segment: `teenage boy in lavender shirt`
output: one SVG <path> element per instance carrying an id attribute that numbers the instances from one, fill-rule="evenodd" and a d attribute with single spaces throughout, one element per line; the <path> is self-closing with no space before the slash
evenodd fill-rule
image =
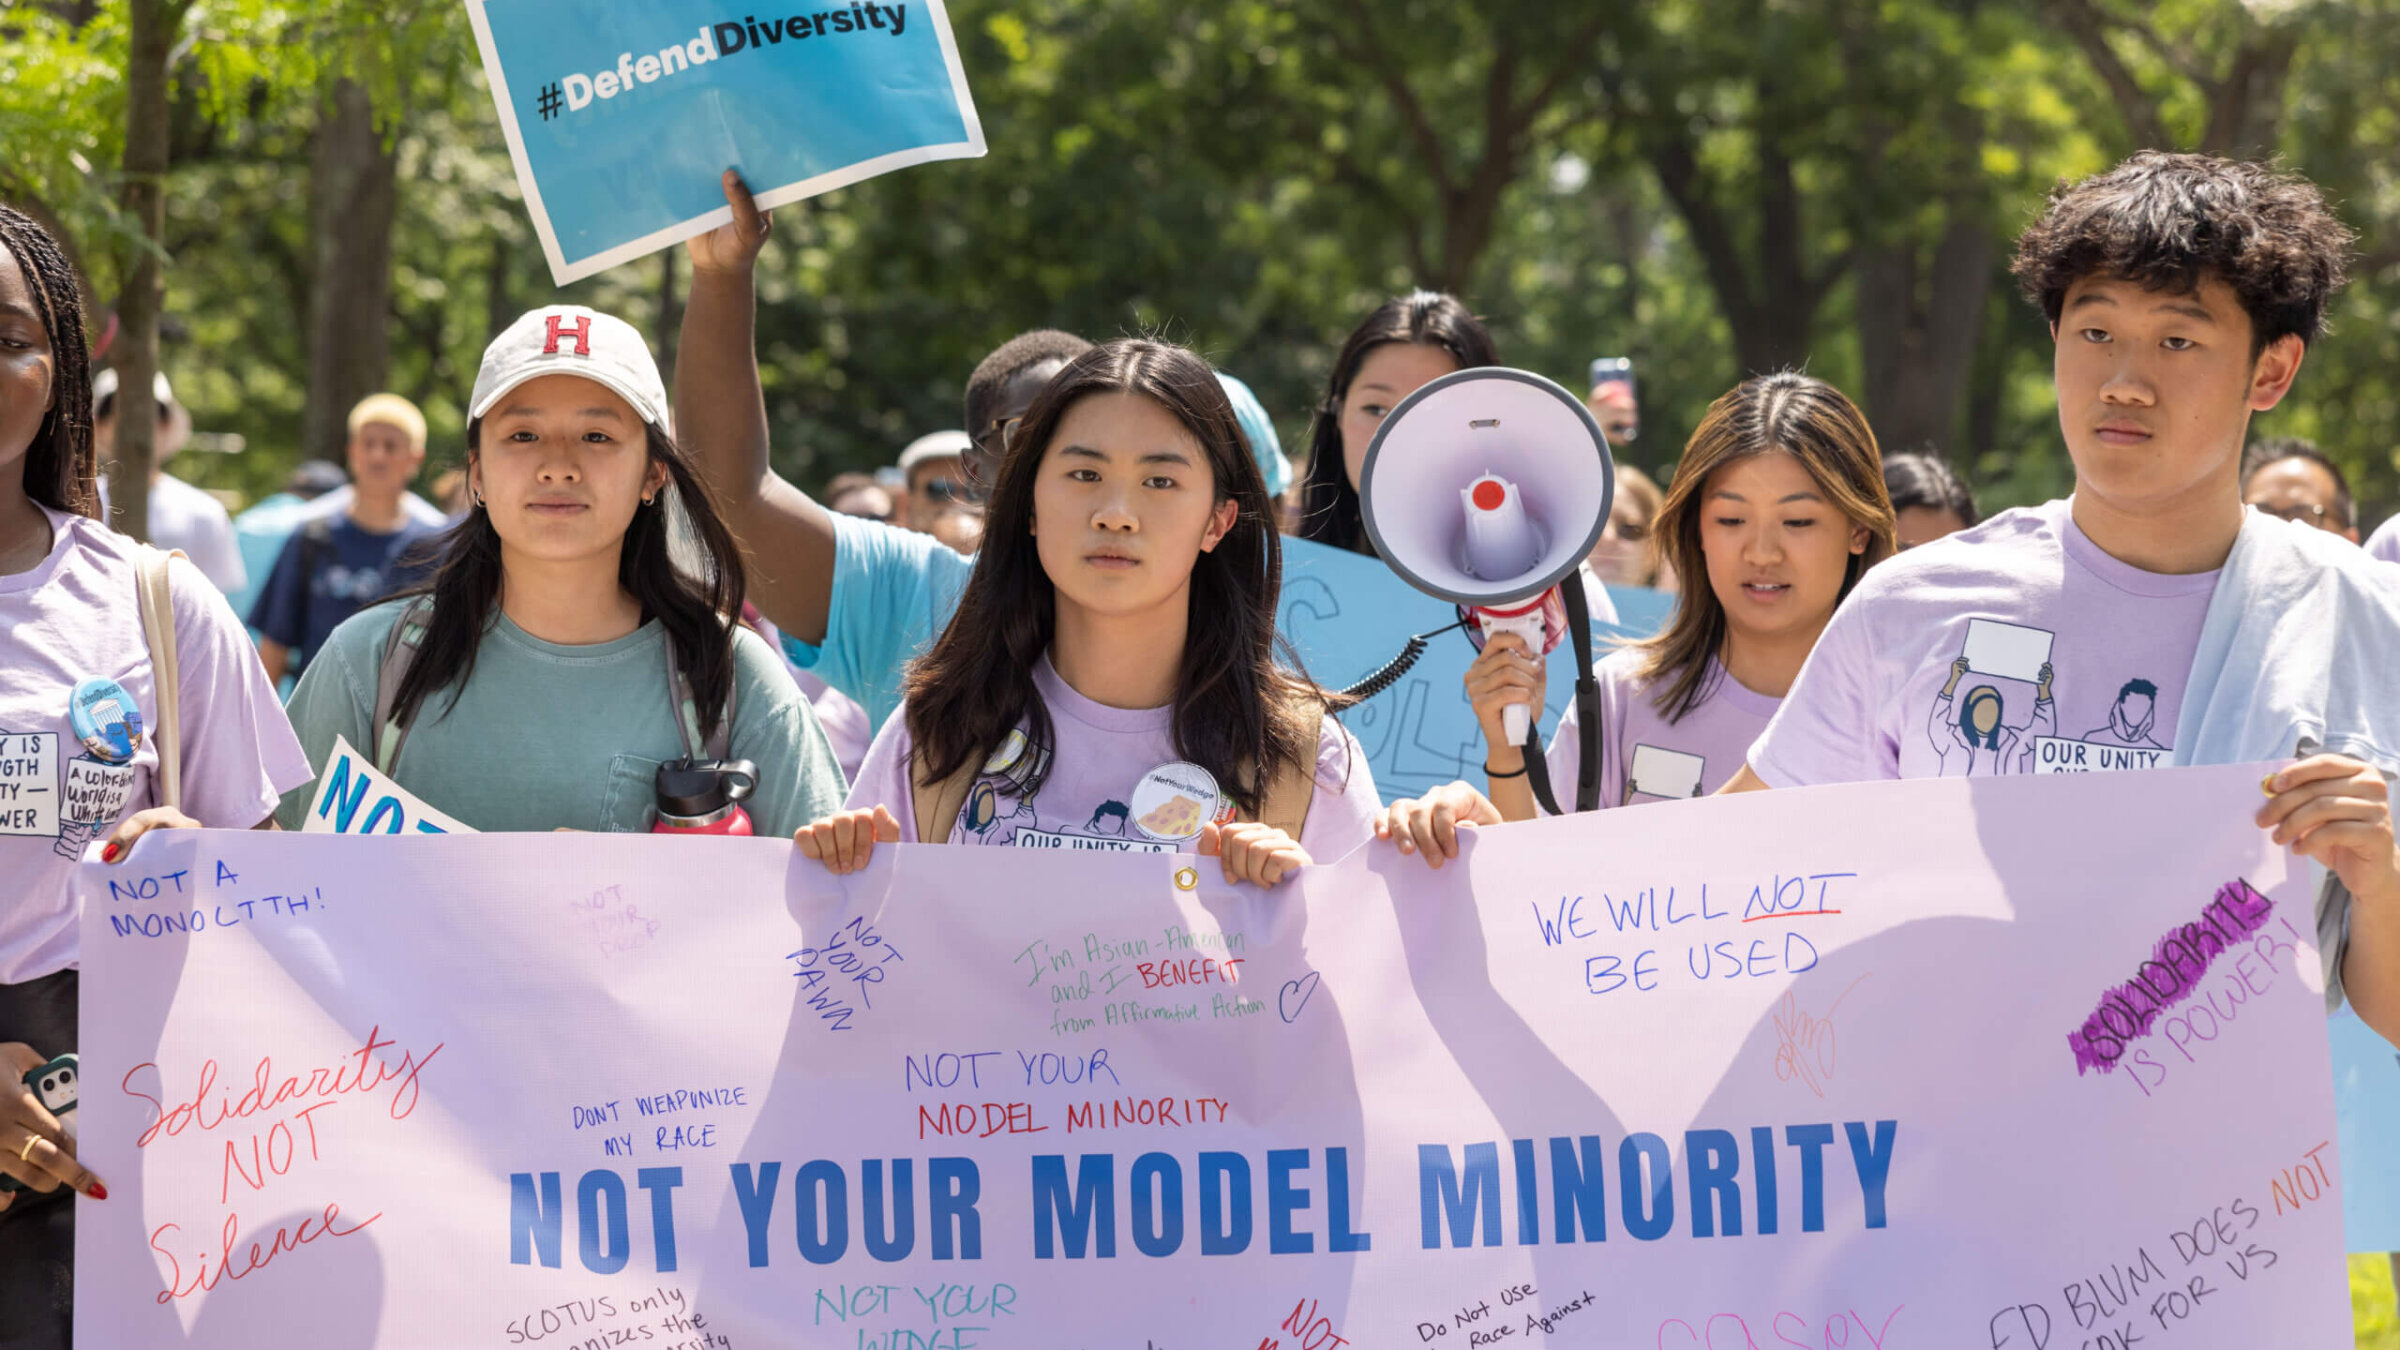
<path id="1" fill-rule="evenodd" d="M 2139 769 L 2167 765 L 2213 592 L 2246 522 L 2237 472 L 2251 416 L 2274 408 L 2289 390 L 2341 277 L 2350 237 L 2307 181 L 2216 158 L 2148 152 L 2058 193 L 2021 241 L 2014 271 L 2052 323 L 2061 427 L 2077 476 L 2072 498 L 2001 514 L 1984 525 L 1904 554 L 1873 571 L 1830 623 L 1783 705 L 1727 791 L 1894 778 Z M 2400 1039 L 2400 869 L 2383 775 L 2359 760 L 2319 753 L 2271 776 L 2256 824 L 2334 872 L 2352 897 L 2338 976 L 2359 1015 L 2388 1038 Z M 2341 642 L 2400 644 L 2400 632 L 2352 631 Z M 2335 914 L 2326 947 L 2338 952 L 2342 925 Z"/>

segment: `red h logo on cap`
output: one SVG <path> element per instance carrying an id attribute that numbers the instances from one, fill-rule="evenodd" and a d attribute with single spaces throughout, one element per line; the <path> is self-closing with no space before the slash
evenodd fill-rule
<path id="1" fill-rule="evenodd" d="M 546 339 L 543 354 L 557 354 L 562 338 L 573 341 L 576 355 L 586 357 L 590 355 L 588 341 L 591 320 L 589 316 L 578 317 L 571 327 L 563 322 L 563 316 L 554 314 L 546 317 Z"/>

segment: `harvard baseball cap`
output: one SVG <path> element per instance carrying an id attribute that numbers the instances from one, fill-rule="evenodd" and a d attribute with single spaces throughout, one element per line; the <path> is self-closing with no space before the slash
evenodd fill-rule
<path id="1" fill-rule="evenodd" d="M 582 306 L 560 305 L 539 308 L 525 313 L 487 347 L 474 385 L 468 415 L 471 421 L 485 417 L 506 394 L 527 381 L 549 375 L 574 375 L 597 382 L 623 397 L 643 420 L 671 433 L 671 409 L 658 369 L 644 338 L 627 322 Z"/>

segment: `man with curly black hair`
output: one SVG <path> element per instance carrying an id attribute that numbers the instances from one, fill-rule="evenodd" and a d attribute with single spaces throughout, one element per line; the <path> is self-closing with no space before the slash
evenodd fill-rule
<path id="1" fill-rule="evenodd" d="M 2348 542 L 2244 507 L 2240 469 L 2251 420 L 2285 398 L 2341 284 L 2352 238 L 2310 182 L 2263 165 L 2146 151 L 2099 175 L 2060 188 L 2021 239 L 2013 271 L 2052 327 L 2061 432 L 2076 475 L 2071 498 L 2010 512 L 1879 565 L 1837 613 L 1731 790 L 1938 775 L 1942 748 L 1925 730 L 1936 699 L 1964 676 L 1998 694 L 2022 752 L 1986 757 L 1977 774 L 2071 772 L 2300 759 L 2267 779 L 2255 824 L 2331 871 L 2318 916 L 2329 987 L 2389 1039 L 2400 1039 L 2400 853 L 2395 850 L 2386 776 L 2400 770 L 2400 684 L 2377 666 L 2400 645 L 2400 596 Z M 2019 710 L 2054 704 L 2048 735 L 2016 725 Z M 2140 703 L 2142 735 L 2114 734 L 2130 701 Z"/>

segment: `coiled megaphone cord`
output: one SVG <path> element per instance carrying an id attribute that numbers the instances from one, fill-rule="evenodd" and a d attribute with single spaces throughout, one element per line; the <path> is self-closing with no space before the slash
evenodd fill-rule
<path id="1" fill-rule="evenodd" d="M 1472 615 L 1463 617 L 1458 622 L 1410 637 L 1400 653 L 1382 667 L 1352 685 L 1337 692 L 1337 697 L 1351 703 L 1363 701 L 1383 692 L 1403 677 L 1424 654 L 1433 639 L 1451 631 L 1465 628 L 1472 619 Z"/>

